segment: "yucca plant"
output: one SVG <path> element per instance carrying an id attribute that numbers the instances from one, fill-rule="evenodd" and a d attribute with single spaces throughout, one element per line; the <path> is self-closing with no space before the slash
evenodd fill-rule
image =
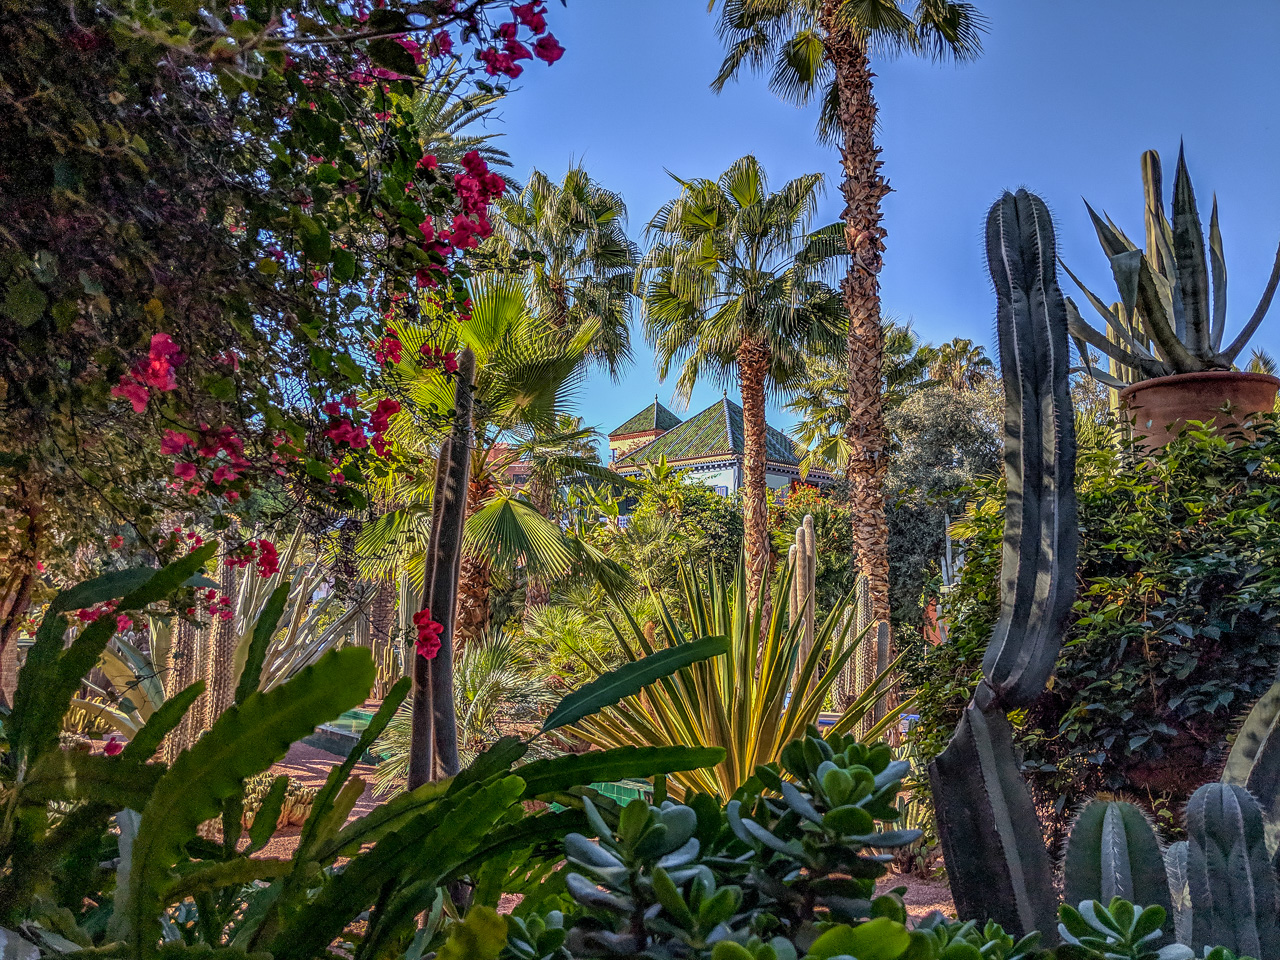
<path id="1" fill-rule="evenodd" d="M 704 579 L 691 567 L 681 569 L 681 586 L 692 624 L 686 632 L 664 603 L 658 635 L 650 642 L 640 624 L 622 607 L 626 630 L 613 623 L 620 645 L 630 661 L 706 637 L 727 637 L 729 646 L 727 655 L 693 664 L 575 725 L 572 732 L 599 747 L 684 745 L 723 747 L 726 758 L 716 766 L 672 775 L 672 794 L 707 793 L 727 799 L 752 776 L 757 766 L 778 760 L 782 748 L 816 723 L 841 670 L 854 654 L 866 631 L 854 634 L 855 606 L 851 596 L 836 606 L 819 629 L 809 654 L 800 660 L 805 618 L 787 624 L 786 602 L 793 574 L 791 566 L 775 581 L 769 615 L 762 628 L 764 591 L 755 603 L 748 603 L 745 564 L 740 560 L 731 586 L 714 567 Z M 888 687 L 888 678 L 899 662 L 894 660 L 834 719 L 833 729 L 843 734 L 854 728 Z M 870 742 L 897 719 L 896 711 L 875 724 L 863 737 Z"/>
<path id="2" fill-rule="evenodd" d="M 1128 238 L 1115 223 L 1086 204 L 1101 244 L 1110 262 L 1121 300 L 1109 306 L 1066 270 L 1105 323 L 1105 335 L 1087 324 L 1070 298 L 1066 300 L 1070 331 L 1089 374 L 1116 390 L 1143 379 L 1203 371 L 1229 371 L 1266 315 L 1280 280 L 1280 249 L 1257 308 L 1236 337 L 1224 348 L 1227 274 L 1215 196 L 1206 241 L 1183 151 L 1180 147 L 1172 198 L 1171 221 L 1163 211 L 1163 183 L 1159 153 L 1153 150 L 1143 153 L 1142 166 L 1145 201 L 1145 251 Z M 1090 345 L 1111 359 L 1110 373 L 1095 369 L 1088 355 Z"/>

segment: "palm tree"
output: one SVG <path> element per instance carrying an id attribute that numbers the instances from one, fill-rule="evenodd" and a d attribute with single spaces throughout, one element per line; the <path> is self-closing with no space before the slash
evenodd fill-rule
<path id="1" fill-rule="evenodd" d="M 973 389 L 994 375 L 994 364 L 986 355 L 984 348 L 971 340 L 957 337 L 937 348 L 936 356 L 928 368 L 932 379 L 957 391 Z"/>
<path id="2" fill-rule="evenodd" d="M 639 253 L 626 233 L 627 211 L 621 196 L 595 183 L 580 165 L 569 169 L 561 183 L 553 183 L 542 171 L 534 170 L 522 192 L 514 198 L 499 198 L 495 205 L 500 216 L 495 221 L 495 235 L 486 243 L 486 251 L 508 261 L 522 251 L 530 255 L 526 260 L 531 305 L 555 328 L 571 336 L 590 323 L 599 327 L 590 345 L 590 356 L 616 376 L 621 365 L 631 359 L 629 332 L 632 310 L 632 291 Z"/>
<path id="3" fill-rule="evenodd" d="M 559 430 L 573 394 L 584 378 L 586 353 L 595 327 L 588 326 L 568 340 L 533 312 L 524 284 L 519 279 L 488 277 L 473 282 L 471 319 L 426 327 L 399 318 L 392 324 L 404 346 L 404 359 L 395 368 L 415 409 L 447 410 L 453 405 L 453 385 L 417 352 L 426 344 L 448 352 L 470 347 L 476 355 L 477 368 L 466 529 L 454 635 L 460 642 L 478 637 L 488 628 L 490 587 L 495 564 L 523 568 L 530 577 L 561 577 L 574 570 L 617 577 L 620 572 L 547 519 L 508 476 L 507 467 L 521 460 L 521 451 L 537 449 L 535 459 L 542 470 L 551 471 L 552 447 L 561 444 L 556 469 L 616 482 L 616 476 L 589 458 L 579 457 Z M 419 555 L 425 546 L 432 489 L 431 470 L 425 468 L 396 482 L 395 499 L 404 506 L 383 518 L 356 543 L 367 553 L 384 556 L 396 547 Z M 401 417 L 389 435 L 402 455 L 425 462 L 434 457 L 440 438 L 433 428 L 421 429 L 412 417 Z M 409 568 L 421 578 L 421 560 Z"/>
<path id="4" fill-rule="evenodd" d="M 879 148 L 876 142 L 877 107 L 873 92 L 872 55 L 912 54 L 963 61 L 978 55 L 984 22 L 972 4 L 950 0 L 917 0 L 908 12 L 902 0 L 723 0 L 719 32 L 728 50 L 712 88 L 719 91 L 744 68 L 771 71 L 770 86 L 781 98 L 800 105 L 820 100 L 819 140 L 839 145 L 844 174 L 841 189 L 844 200 L 845 239 L 851 258 L 842 289 L 848 315 L 849 408 L 849 471 L 853 486 L 854 542 L 862 571 L 868 578 L 873 619 L 889 620 L 888 534 L 882 489 L 887 463 L 881 387 L 882 335 L 878 278 L 884 247 L 881 202 L 890 189 L 880 170 Z"/>
<path id="5" fill-rule="evenodd" d="M 744 421 L 744 515 L 749 597 L 754 604 L 768 568 L 769 550 L 765 473 L 766 451 L 766 398 L 769 393 L 786 394 L 801 380 L 809 357 L 838 352 L 844 340 L 846 317 L 837 292 L 820 278 L 846 255 L 837 223 L 808 233 L 822 184 L 820 173 L 789 180 L 776 194 L 769 191 L 765 173 L 756 159 L 749 155 L 737 161 L 716 180 L 680 180 L 681 194 L 664 205 L 648 226 L 655 243 L 642 263 L 645 330 L 664 380 L 675 363 L 680 366 L 676 395 L 686 403 L 697 380 L 708 374 L 726 387 L 735 377 L 740 384 Z"/>
<path id="6" fill-rule="evenodd" d="M 412 105 L 415 132 L 424 152 L 435 156 L 442 170 L 452 174 L 461 171 L 463 157 L 469 152 L 476 150 L 489 167 L 511 168 L 509 154 L 493 145 L 493 140 L 502 135 L 490 129 L 479 130 L 475 129 L 491 120 L 498 103 L 506 94 L 495 88 L 461 90 L 469 75 L 454 64 L 416 93 Z M 511 187 L 519 189 L 518 185 L 509 175 L 499 172 Z"/>
<path id="7" fill-rule="evenodd" d="M 834 472 L 846 473 L 851 458 L 848 431 L 850 408 L 848 402 L 849 366 L 843 352 L 838 357 L 818 359 L 810 363 L 804 380 L 797 388 L 786 407 L 798 416 L 798 422 L 792 433 L 807 452 L 799 464 L 804 475 L 814 466 Z M 885 320 L 883 337 L 884 347 L 882 395 L 884 409 L 895 409 L 915 390 L 932 385 L 929 372 L 937 357 L 937 348 L 922 343 L 910 324 L 902 325 Z"/>

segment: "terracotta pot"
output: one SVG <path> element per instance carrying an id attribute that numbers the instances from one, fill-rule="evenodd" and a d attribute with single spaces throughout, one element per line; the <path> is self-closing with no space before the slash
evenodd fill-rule
<path id="1" fill-rule="evenodd" d="M 1169 442 L 1189 420 L 1205 421 L 1214 420 L 1219 430 L 1233 423 L 1237 424 L 1260 412 L 1270 412 L 1274 409 L 1280 379 L 1266 374 L 1234 371 L 1207 371 L 1148 379 L 1124 388 L 1119 396 L 1129 415 L 1136 418 L 1135 435 L 1147 437 L 1143 445 L 1149 449 L 1159 448 Z M 1230 402 L 1230 411 L 1221 409 Z"/>

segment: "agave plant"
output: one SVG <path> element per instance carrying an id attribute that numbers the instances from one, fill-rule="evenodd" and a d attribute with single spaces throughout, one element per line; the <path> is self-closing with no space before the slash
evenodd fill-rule
<path id="1" fill-rule="evenodd" d="M 745 566 L 741 559 L 730 587 L 714 567 L 704 580 L 692 567 L 681 569 L 681 584 L 692 627 L 686 632 L 663 604 L 659 634 L 651 643 L 638 621 L 622 608 L 628 631 L 613 626 L 627 659 L 634 660 L 707 637 L 728 637 L 728 655 L 686 666 L 638 695 L 626 698 L 577 724 L 571 731 L 598 747 L 684 745 L 722 747 L 726 758 L 714 767 L 674 774 L 671 792 L 683 795 L 697 791 L 729 798 L 751 777 L 757 766 L 777 761 L 784 746 L 815 725 L 841 671 L 867 633 L 853 631 L 857 618 L 852 597 L 836 605 L 820 628 L 806 656 L 801 656 L 805 617 L 799 616 L 788 626 L 786 604 L 794 571 L 790 565 L 774 584 L 770 612 L 762 630 L 764 591 L 754 604 L 748 602 Z M 844 734 L 856 726 L 885 692 L 901 657 L 886 667 L 832 723 L 833 731 Z M 871 742 L 898 717 L 894 711 L 872 726 L 862 737 Z"/>
<path id="2" fill-rule="evenodd" d="M 1066 299 L 1070 333 L 1075 340 L 1088 373 L 1116 390 L 1143 379 L 1209 370 L 1230 370 L 1267 313 L 1280 280 L 1280 249 L 1258 306 L 1237 336 L 1224 348 L 1227 274 L 1215 196 L 1210 219 L 1207 244 L 1183 152 L 1180 148 L 1172 197 L 1171 219 L 1164 214 L 1161 164 L 1158 152 L 1149 150 L 1141 156 L 1145 201 L 1146 250 L 1132 242 L 1115 223 L 1086 204 L 1100 242 L 1109 259 L 1121 300 L 1110 306 L 1084 286 L 1069 269 L 1064 268 L 1105 323 L 1105 335 L 1086 323 L 1070 298 Z M 1111 361 L 1109 373 L 1094 368 L 1086 344 L 1104 353 Z"/>

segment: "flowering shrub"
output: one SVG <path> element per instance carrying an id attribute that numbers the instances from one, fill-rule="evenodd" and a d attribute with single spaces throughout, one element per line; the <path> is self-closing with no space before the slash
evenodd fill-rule
<path id="1" fill-rule="evenodd" d="M 102 543 L 99 518 L 109 516 L 133 528 L 132 548 L 169 557 L 160 518 L 197 507 L 216 516 L 257 490 L 271 491 L 263 506 L 305 496 L 338 511 L 365 505 L 360 479 L 389 452 L 384 439 L 393 410 L 375 405 L 397 385 L 381 373 L 403 355 L 382 331 L 397 313 L 417 314 L 419 290 L 429 290 L 438 320 L 467 314 L 465 255 L 492 231 L 486 208 L 504 185 L 474 153 L 456 171 L 425 155 L 413 117 L 414 95 L 430 76 L 449 67 L 508 78 L 527 59 L 555 62 L 561 47 L 547 31 L 544 4 L 470 0 L 392 0 L 344 4 L 210 0 L 192 17 L 187 4 L 126 0 L 0 0 L 0 184 L 0 437 L 0 652 L 12 637 L 45 567 L 63 577 L 80 546 Z M 331 413 L 326 405 L 350 396 L 367 397 L 374 410 Z M 446 411 L 408 410 L 418 419 L 441 418 Z"/>

